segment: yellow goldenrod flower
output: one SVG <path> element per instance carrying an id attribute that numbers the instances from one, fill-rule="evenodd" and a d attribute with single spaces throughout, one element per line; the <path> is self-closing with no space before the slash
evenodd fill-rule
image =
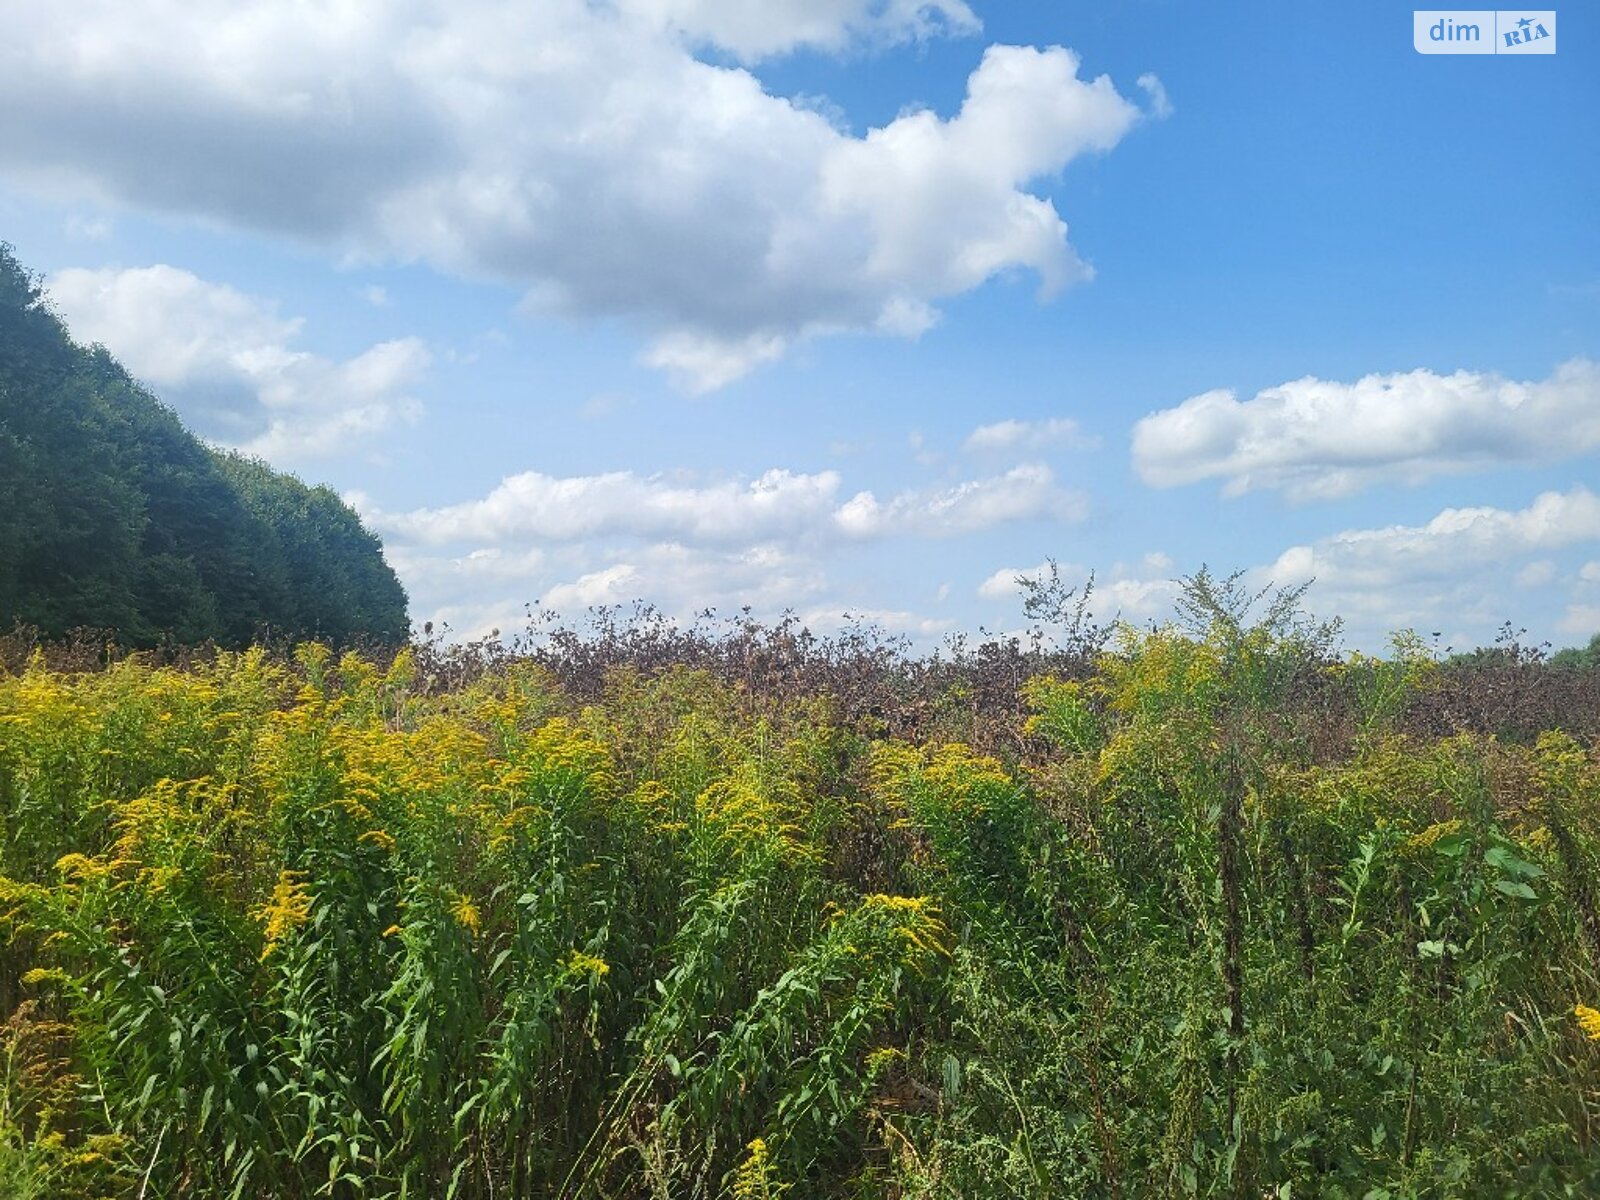
<path id="1" fill-rule="evenodd" d="M 309 918 L 312 902 L 312 898 L 304 878 L 305 872 L 282 869 L 270 901 L 257 915 L 263 921 L 265 941 L 261 957 L 265 959 L 282 939 L 294 929 L 304 925 Z"/>
<path id="2" fill-rule="evenodd" d="M 765 1140 L 759 1137 L 748 1143 L 748 1156 L 738 1169 L 733 1184 L 733 1195 L 739 1200 L 767 1200 L 781 1196 L 789 1187 L 775 1179 L 770 1150 Z"/>
<path id="3" fill-rule="evenodd" d="M 112 865 L 102 858 L 91 858 L 80 853 L 69 853 L 59 859 L 55 865 L 58 872 L 70 880 L 77 882 L 85 882 L 91 879 L 104 877 L 112 873 Z"/>
<path id="4" fill-rule="evenodd" d="M 1600 1041 L 1600 1011 L 1581 1004 L 1575 1006 L 1574 1012 L 1580 1026 L 1590 1040 Z"/>
<path id="5" fill-rule="evenodd" d="M 609 972 L 610 966 L 603 959 L 575 949 L 570 954 L 566 963 L 567 970 L 573 974 L 587 974 L 597 980 Z"/>
<path id="6" fill-rule="evenodd" d="M 903 1050 L 896 1047 L 878 1047 L 867 1054 L 865 1061 L 866 1072 L 869 1077 L 875 1078 L 880 1074 L 891 1064 L 897 1060 L 904 1060 L 908 1057 Z"/>
<path id="7" fill-rule="evenodd" d="M 1462 827 L 1462 822 L 1457 818 L 1432 825 L 1425 830 L 1409 838 L 1402 846 L 1402 851 L 1409 852 L 1426 849 L 1445 836 L 1458 832 Z"/>
<path id="8" fill-rule="evenodd" d="M 481 912 L 469 896 L 461 893 L 449 911 L 459 925 L 475 936 L 479 933 L 481 926 Z"/>

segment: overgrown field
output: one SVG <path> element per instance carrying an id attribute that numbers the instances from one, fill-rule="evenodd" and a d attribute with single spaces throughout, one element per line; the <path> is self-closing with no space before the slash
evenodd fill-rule
<path id="1" fill-rule="evenodd" d="M 1007 749 L 938 738 L 911 745 L 827 694 L 774 695 L 698 669 L 611 670 L 582 701 L 542 666 L 511 662 L 443 688 L 407 653 L 383 665 L 305 645 L 289 660 L 252 650 L 178 668 L 131 661 L 84 673 L 33 665 L 0 678 L 0 1196 L 581 1197 L 1594 1196 L 1600 1184 L 1600 861 L 1600 755 L 1560 732 L 1525 742 L 1396 732 L 1409 695 L 1428 690 L 1435 668 L 1415 647 L 1329 666 L 1316 635 L 1281 612 L 1253 626 L 1217 609 L 1202 628 L 1121 632 L 1082 679 L 1034 678 L 1024 689 L 1033 715 Z M 1310 675 L 1336 680 L 1348 701 L 1339 738 L 1292 698 Z"/>

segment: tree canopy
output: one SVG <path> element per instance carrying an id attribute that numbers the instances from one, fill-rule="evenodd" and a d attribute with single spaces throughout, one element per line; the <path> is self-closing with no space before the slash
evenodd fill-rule
<path id="1" fill-rule="evenodd" d="M 0 626 L 28 625 L 53 638 L 83 626 L 106 631 L 128 645 L 212 640 L 236 646 L 268 631 L 301 639 L 404 641 L 409 631 L 404 590 L 383 557 L 381 543 L 329 487 L 311 487 L 258 461 L 208 448 L 103 348 L 78 346 L 49 306 L 40 281 L 18 263 L 10 247 L 0 243 Z"/>

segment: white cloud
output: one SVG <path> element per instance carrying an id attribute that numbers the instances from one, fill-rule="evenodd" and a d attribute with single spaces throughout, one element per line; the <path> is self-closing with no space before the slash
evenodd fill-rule
<path id="1" fill-rule="evenodd" d="M 1009 522 L 1035 519 L 1080 520 L 1087 506 L 1081 493 L 1060 487 L 1049 468 L 1023 465 L 1004 474 L 940 488 L 904 490 L 881 502 L 872 491 L 863 491 L 839 504 L 841 479 L 837 472 L 797 473 L 775 468 L 755 478 L 702 483 L 689 476 L 641 476 L 629 471 L 563 478 L 530 471 L 507 477 L 483 499 L 401 513 L 384 512 L 359 493 L 350 497 L 374 528 L 401 541 L 428 545 L 543 540 L 567 541 L 605 536 L 679 540 L 706 545 L 733 545 L 772 540 L 790 542 L 877 538 L 898 535 L 940 537 L 976 532 Z"/>
<path id="2" fill-rule="evenodd" d="M 322 245 L 351 260 L 425 261 L 454 274 L 520 283 L 545 311 L 631 319 L 651 340 L 645 357 L 695 391 L 724 385 L 804 339 L 850 329 L 914 337 L 937 319 L 937 303 L 1018 268 L 1038 274 L 1046 294 L 1088 276 L 1052 203 L 1027 189 L 1081 155 L 1112 149 L 1142 116 L 1106 77 L 1083 79 L 1073 51 L 992 45 L 981 57 L 954 116 L 912 110 L 858 138 L 806 104 L 768 93 L 749 71 L 695 58 L 703 43 L 752 59 L 805 46 L 833 49 L 973 30 L 976 20 L 959 0 L 791 0 L 754 6 L 721 0 L 540 0 L 422 0 L 400 5 L 303 6 L 287 0 L 85 0 L 75 5 L 22 5 L 0 46 L 0 169 L 13 184 L 55 197 L 197 217 Z"/>
<path id="3" fill-rule="evenodd" d="M 1379 647 L 1389 631 L 1409 627 L 1425 631 L 1446 629 L 1456 641 L 1468 636 L 1483 641 L 1497 625 L 1527 610 L 1527 598 L 1516 593 L 1515 584 L 1545 575 L 1542 562 L 1555 552 L 1600 539 L 1600 497 L 1581 485 L 1566 492 L 1545 492 L 1524 508 L 1511 510 L 1488 506 L 1444 509 L 1423 525 L 1348 530 L 1284 551 L 1274 562 L 1251 572 L 1255 583 L 1290 586 L 1315 580 L 1307 600 L 1318 614 L 1343 617 L 1356 644 Z"/>
<path id="4" fill-rule="evenodd" d="M 508 632 L 521 626 L 528 600 L 570 621 L 591 607 L 647 601 L 677 620 L 688 621 L 709 606 L 727 614 L 747 607 L 769 620 L 791 607 L 814 602 L 828 590 L 827 575 L 815 558 L 768 543 L 741 547 L 695 546 L 668 541 L 620 547 L 567 546 L 550 553 L 481 549 L 460 557 L 418 555 L 403 548 L 389 557 L 408 588 L 418 619 L 445 622 L 470 637 L 495 628 Z"/>
<path id="5" fill-rule="evenodd" d="M 1600 611 L 1587 590 L 1600 582 L 1600 561 L 1571 566 L 1574 549 L 1600 541 L 1600 495 L 1578 485 L 1564 492 L 1545 492 L 1519 510 L 1487 506 L 1446 508 L 1422 524 L 1350 529 L 1286 549 L 1273 560 L 1248 569 L 1244 580 L 1250 587 L 1273 589 L 1311 584 L 1303 604 L 1313 616 L 1343 619 L 1345 644 L 1381 653 L 1391 632 L 1406 628 L 1441 635 L 1440 645 L 1460 649 L 1488 643 L 1506 620 L 1587 635 L 1600 628 Z M 1156 552 L 1097 571 L 1091 610 L 1102 620 L 1115 615 L 1135 623 L 1172 619 L 1183 587 L 1177 577 L 1201 565 L 1193 559 L 1180 570 L 1168 554 Z M 1017 579 L 1047 580 L 1050 563 L 1026 567 L 1005 567 L 984 578 L 976 588 L 979 599 L 1010 604 L 1019 614 L 1025 590 Z M 1079 563 L 1061 563 L 1058 571 L 1067 586 L 1082 585 L 1090 571 Z M 1571 583 L 1579 600 L 1562 610 L 1551 594 Z"/>
<path id="6" fill-rule="evenodd" d="M 962 449 L 971 452 L 1006 451 L 1020 449 L 1035 450 L 1056 446 L 1078 449 L 1088 449 L 1099 445 L 1099 439 L 1084 434 L 1076 419 L 1052 418 L 1035 421 L 1009 419 L 977 427 L 965 439 Z"/>
<path id="7" fill-rule="evenodd" d="M 1146 484 L 1169 487 L 1220 477 L 1229 496 L 1260 489 L 1281 489 L 1296 500 L 1335 498 L 1381 482 L 1417 483 L 1439 476 L 1507 463 L 1555 461 L 1600 450 L 1600 364 L 1580 358 L 1562 364 L 1544 381 L 1515 382 L 1493 374 L 1459 371 L 1446 377 L 1427 370 L 1364 377 L 1351 385 L 1308 377 L 1265 390 L 1242 402 L 1230 391 L 1210 391 L 1138 421 L 1133 434 L 1133 462 Z"/>
<path id="8" fill-rule="evenodd" d="M 1566 608 L 1558 625 L 1559 630 L 1564 633 L 1581 635 L 1587 637 L 1600 632 L 1600 605 L 1571 605 Z"/>
<path id="9" fill-rule="evenodd" d="M 1097 579 L 1095 593 L 1098 598 L 1094 606 L 1099 612 L 1113 611 L 1123 620 L 1135 622 L 1166 618 L 1173 612 L 1175 603 L 1181 592 L 1181 584 L 1173 578 L 1141 578 L 1114 574 L 1103 582 Z"/>
<path id="10" fill-rule="evenodd" d="M 1159 120 L 1169 118 L 1175 112 L 1164 85 L 1156 74 L 1148 72 L 1139 76 L 1136 81 L 1137 85 L 1146 92 L 1150 105 L 1149 112 L 1152 117 Z"/>
<path id="11" fill-rule="evenodd" d="M 978 533 L 1016 521 L 1079 518 L 1085 502 L 1043 467 L 1025 467 L 944 487 L 910 488 L 884 496 L 862 490 L 845 500 L 840 476 L 831 470 L 812 474 L 773 469 L 753 478 L 706 480 L 686 472 L 647 476 L 624 471 L 562 478 L 531 471 L 508 477 L 479 500 L 406 512 L 385 512 L 359 492 L 345 497 L 384 538 L 389 559 L 407 587 L 417 619 L 445 622 L 468 636 L 517 627 L 521 605 L 531 600 L 571 618 L 593 605 L 646 601 L 685 621 L 708 606 L 726 613 L 747 607 L 766 620 L 794 608 L 817 629 L 836 628 L 845 610 L 921 639 L 952 627 L 949 622 L 886 606 L 861 611 L 840 599 L 829 570 L 852 545 L 895 539 L 934 539 Z"/>
<path id="12" fill-rule="evenodd" d="M 397 545 L 386 549 L 386 556 L 397 571 L 403 574 L 428 577 L 436 587 L 447 586 L 467 592 L 507 581 L 518 582 L 537 576 L 547 565 L 547 555 L 539 548 L 526 548 L 508 552 L 499 547 L 481 547 L 459 555 L 427 555 L 410 546 Z"/>
<path id="13" fill-rule="evenodd" d="M 1489 567 L 1502 570 L 1519 557 L 1600 539 L 1600 497 L 1580 485 L 1566 492 L 1543 492 L 1526 509 L 1508 510 L 1487 506 L 1445 509 L 1424 525 L 1342 531 L 1311 546 L 1295 546 L 1280 556 L 1272 571 L 1278 582 L 1292 584 L 1316 577 L 1320 583 L 1352 589 L 1381 589 L 1402 580 L 1457 581 L 1467 567 Z"/>
<path id="14" fill-rule="evenodd" d="M 1172 559 L 1158 552 L 1145 555 L 1137 564 L 1114 563 L 1109 570 L 1095 573 L 1089 612 L 1092 617 L 1104 620 L 1115 618 L 1134 622 L 1169 616 L 1180 585 L 1171 577 Z M 1027 592 L 1022 581 L 1043 582 L 1050 577 L 1051 563 L 1047 561 L 1028 568 L 1002 568 L 989 576 L 978 586 L 977 593 L 982 599 L 1008 601 L 1020 602 Z M 1090 578 L 1090 569 L 1080 564 L 1058 562 L 1056 569 L 1062 582 L 1069 587 L 1081 588 Z"/>
<path id="15" fill-rule="evenodd" d="M 1556 564 L 1548 559 L 1540 559 L 1527 564 L 1518 571 L 1515 577 L 1515 581 L 1518 587 L 1526 589 L 1535 589 L 1548 586 L 1557 578 L 1558 572 Z"/>
<path id="16" fill-rule="evenodd" d="M 741 378 L 760 365 L 781 358 L 791 339 L 780 334 L 759 331 L 740 338 L 727 338 L 684 331 L 659 336 L 643 356 L 645 364 L 665 371 L 681 389 L 692 394 L 701 394 L 718 389 Z"/>
<path id="17" fill-rule="evenodd" d="M 303 319 L 280 317 L 274 304 L 168 265 L 120 270 L 67 269 L 47 279 L 49 296 L 77 340 L 103 344 L 138 378 L 179 411 L 203 437 L 278 461 L 348 450 L 350 443 L 415 417 L 420 407 L 407 393 L 427 369 L 431 357 L 419 339 L 407 338 L 379 343 L 340 363 L 292 347 L 303 330 Z"/>
<path id="18" fill-rule="evenodd" d="M 368 506 L 364 497 L 354 497 L 375 529 L 403 540 L 435 545 L 462 542 L 489 543 L 540 539 L 565 541 L 604 536 L 623 536 L 647 539 L 688 539 L 703 543 L 730 544 L 782 537 L 795 538 L 830 521 L 840 481 L 836 472 L 807 474 L 772 469 L 754 479 L 702 484 L 667 476 L 641 476 L 627 470 L 587 476 L 556 477 L 530 471 L 507 477 L 483 499 L 437 508 L 424 508 L 405 513 L 386 513 Z"/>
<path id="19" fill-rule="evenodd" d="M 579 613 L 592 606 L 606 606 L 626 603 L 641 598 L 644 593 L 643 582 L 637 568 L 630 563 L 619 563 L 581 576 L 574 581 L 558 584 L 547 590 L 541 599 L 543 606 L 559 614 Z"/>
<path id="20" fill-rule="evenodd" d="M 947 536 L 976 532 L 1009 522 L 1026 520 L 1081 521 L 1087 513 L 1087 501 L 1082 493 L 1060 487 L 1048 467 L 1026 464 L 998 476 L 964 482 L 948 488 L 904 491 L 881 503 L 871 491 L 860 492 L 836 511 L 835 522 L 844 533 L 857 539 L 890 535 Z"/>
<path id="21" fill-rule="evenodd" d="M 1051 563 L 1045 562 L 1029 568 L 1003 567 L 993 573 L 978 586 L 977 593 L 981 598 L 993 600 L 1020 599 L 1026 592 L 1022 581 L 1040 582 L 1049 577 Z M 1088 576 L 1084 568 L 1071 564 L 1059 564 L 1058 568 L 1063 578 L 1070 583 L 1079 583 Z"/>

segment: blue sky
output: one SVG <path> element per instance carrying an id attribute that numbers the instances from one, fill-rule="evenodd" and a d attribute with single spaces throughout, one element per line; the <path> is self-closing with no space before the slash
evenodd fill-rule
<path id="1" fill-rule="evenodd" d="M 76 335 L 105 343 L 201 433 L 341 490 L 378 530 L 413 599 L 413 615 L 470 634 L 515 626 L 529 601 L 575 615 L 588 604 L 649 599 L 670 612 L 793 609 L 820 630 L 855 612 L 930 644 L 947 632 L 1020 625 L 1015 576 L 1056 558 L 1071 577 L 1097 572 L 1101 614 L 1161 620 L 1178 578 L 1202 564 L 1311 588 L 1314 609 L 1347 619 L 1349 644 L 1371 649 L 1405 625 L 1459 646 L 1487 643 L 1506 619 L 1559 646 L 1600 631 L 1600 27 L 1586 8 L 1559 10 L 1558 53 L 1541 56 L 1418 56 L 1408 7 L 1131 2 L 1098 6 L 942 0 L 550 0 L 385 4 L 88 2 L 29 11 L 0 55 L 0 234 L 47 283 Z"/>

